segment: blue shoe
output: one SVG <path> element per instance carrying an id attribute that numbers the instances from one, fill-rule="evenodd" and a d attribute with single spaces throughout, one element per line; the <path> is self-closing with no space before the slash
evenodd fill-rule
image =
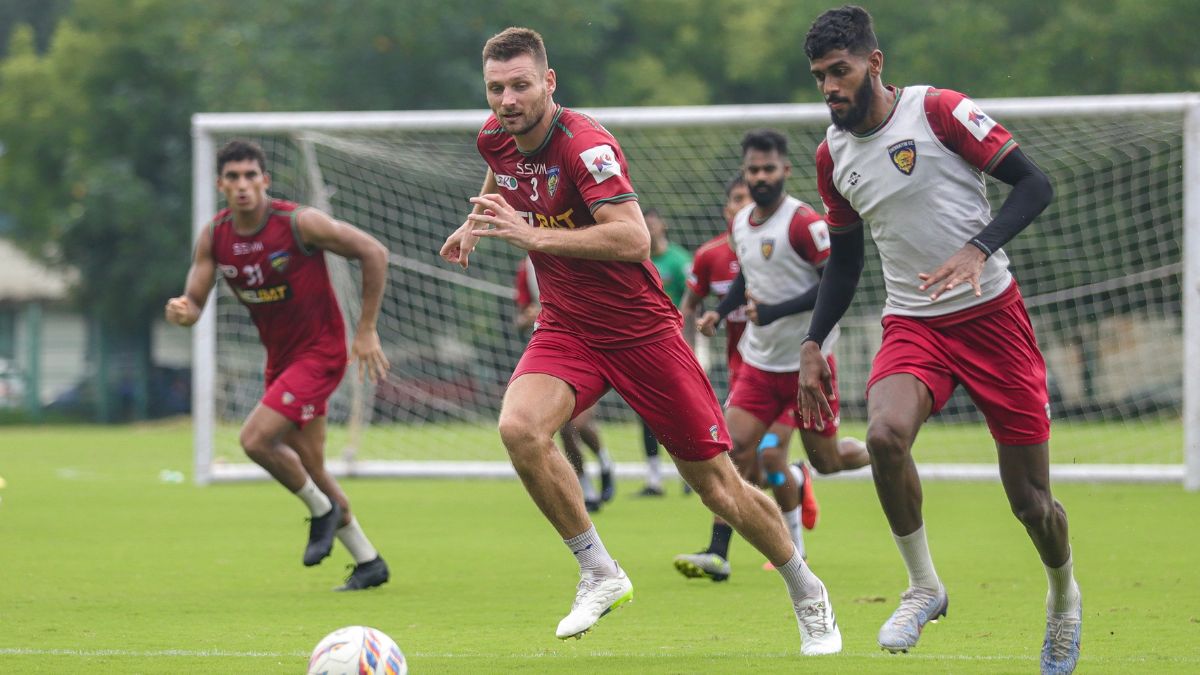
<path id="1" fill-rule="evenodd" d="M 944 587 L 940 586 L 935 590 L 918 587 L 911 587 L 902 594 L 900 605 L 879 630 L 878 643 L 884 649 L 893 653 L 905 652 L 916 646 L 925 625 L 947 615 L 948 607 L 948 596 Z"/>
<path id="2" fill-rule="evenodd" d="M 1081 602 L 1075 611 L 1063 613 L 1047 612 L 1047 627 L 1041 654 L 1041 675 L 1068 675 L 1075 670 L 1079 656 L 1082 619 Z"/>

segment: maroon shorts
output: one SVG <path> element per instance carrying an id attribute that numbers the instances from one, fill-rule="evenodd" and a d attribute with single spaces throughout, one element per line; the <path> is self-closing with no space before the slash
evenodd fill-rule
<path id="1" fill-rule="evenodd" d="M 1024 305 L 1014 283 L 1010 291 L 983 306 L 984 311 L 965 310 L 958 315 L 972 314 L 967 318 L 954 322 L 955 315 L 925 319 L 891 315 L 884 317 L 882 345 L 874 360 L 867 390 L 883 377 L 906 372 L 922 381 L 932 395 L 934 413 L 943 407 L 958 384 L 962 384 L 985 417 L 994 440 L 1003 445 L 1032 445 L 1046 442 L 1050 435 L 1050 415 L 1045 363 Z"/>
<path id="2" fill-rule="evenodd" d="M 739 356 L 736 362 L 731 358 L 728 362 L 728 371 L 729 375 L 728 380 L 728 393 L 724 406 L 726 408 L 730 407 L 730 399 L 737 383 L 741 369 L 745 365 Z M 771 426 L 780 425 L 789 427 L 793 429 L 797 427 L 796 419 L 790 410 L 785 410 L 770 424 Z"/>
<path id="3" fill-rule="evenodd" d="M 747 363 L 742 364 L 725 407 L 736 407 L 746 411 L 765 424 L 786 423 L 792 427 L 812 431 L 822 436 L 832 438 L 836 437 L 840 421 L 836 361 L 831 354 L 827 359 L 832 375 L 833 394 L 828 398 L 833 414 L 833 419 L 825 419 L 824 430 L 817 430 L 811 425 L 803 425 L 797 403 L 798 389 L 798 371 L 772 372 L 761 370 Z"/>
<path id="4" fill-rule="evenodd" d="M 581 338 L 563 332 L 538 330 L 533 335 L 510 380 L 529 373 L 547 374 L 564 381 L 573 388 L 576 398 L 572 417 L 594 405 L 609 388 L 616 390 L 648 426 L 671 455 L 687 461 L 703 461 L 729 450 L 731 445 L 721 408 L 706 375 L 681 335 L 677 334 L 650 343 L 619 349 L 596 349 L 588 346 Z"/>
<path id="5" fill-rule="evenodd" d="M 301 428 L 312 419 L 326 415 L 328 400 L 341 381 L 346 369 L 346 360 L 300 359 L 275 372 L 267 372 L 266 377 L 266 390 L 261 403 L 278 412 Z"/>

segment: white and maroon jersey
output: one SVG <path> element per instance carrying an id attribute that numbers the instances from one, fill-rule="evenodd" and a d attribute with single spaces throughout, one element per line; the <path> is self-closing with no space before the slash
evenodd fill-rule
<path id="1" fill-rule="evenodd" d="M 518 149 L 511 135 L 504 132 L 494 114 L 488 117 L 477 138 L 477 149 L 495 175 L 496 190 L 532 227 L 582 229 L 597 223 L 592 212 L 606 204 L 636 200 L 624 155 L 614 136 L 589 116 L 560 106 L 555 110 L 548 134 L 541 145 L 530 153 Z M 575 258 L 530 251 L 540 291 L 539 330 L 566 332 L 580 337 L 596 348 L 624 348 L 663 339 L 680 330 L 681 316 L 663 290 L 659 274 L 649 259 L 639 263 Z"/>
<path id="2" fill-rule="evenodd" d="M 896 102 L 882 125 L 862 136 L 830 126 L 816 156 L 818 183 L 830 232 L 837 233 L 866 223 L 880 253 L 887 294 L 883 313 L 922 317 L 945 315 L 987 302 L 1002 294 L 1012 282 L 1007 255 L 1000 249 L 988 258 L 979 280 L 983 296 L 976 298 L 970 285 L 964 283 L 933 302 L 920 289 L 919 273 L 932 272 L 991 222 L 991 210 L 986 194 L 983 172 L 990 171 L 1017 146 L 1010 133 L 959 92 L 920 85 L 895 90 Z"/>
<path id="3" fill-rule="evenodd" d="M 725 232 L 711 239 L 696 250 L 688 276 L 687 287 L 700 299 L 707 297 L 710 293 L 716 295 L 719 302 L 728 292 L 740 270 L 740 265 L 733 249 L 729 233 Z M 731 311 L 725 318 L 727 364 L 730 372 L 735 372 L 742 362 L 738 346 L 745 329 L 747 319 L 744 304 Z"/>
<path id="4" fill-rule="evenodd" d="M 820 282 L 820 269 L 828 259 L 830 242 L 826 222 L 810 206 L 788 195 L 781 205 L 765 222 L 757 223 L 752 220 L 753 204 L 746 206 L 735 215 L 732 222 L 732 238 L 746 286 L 746 292 L 761 304 L 776 304 L 800 295 Z M 809 324 L 811 311 L 780 318 L 765 327 L 749 322 L 738 347 L 743 360 L 758 369 L 770 372 L 799 371 L 801 346 Z M 828 356 L 840 335 L 836 325 L 822 345 L 822 352 Z"/>

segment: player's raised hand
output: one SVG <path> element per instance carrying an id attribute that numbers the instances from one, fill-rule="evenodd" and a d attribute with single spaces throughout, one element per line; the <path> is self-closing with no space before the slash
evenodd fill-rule
<path id="1" fill-rule="evenodd" d="M 475 226 L 469 219 L 463 223 L 456 231 L 449 236 L 440 250 L 440 256 L 448 262 L 459 264 L 464 269 L 468 268 L 469 263 L 468 258 L 479 239 L 471 233 Z"/>
<path id="2" fill-rule="evenodd" d="M 924 291 L 940 283 L 929 296 L 931 301 L 935 301 L 944 293 L 963 283 L 968 283 L 973 287 L 975 296 L 979 297 L 983 294 L 978 281 L 987 258 L 979 248 L 967 243 L 932 273 L 919 273 L 918 278 L 923 282 L 919 288 Z"/>
<path id="3" fill-rule="evenodd" d="M 824 429 L 826 419 L 833 419 L 834 415 L 828 399 L 833 390 L 831 371 L 818 343 L 812 340 L 806 340 L 801 347 L 801 363 L 799 371 L 798 392 L 798 405 L 803 423 L 819 431 Z"/>
<path id="4" fill-rule="evenodd" d="M 532 226 L 511 207 L 501 195 L 493 193 L 470 198 L 470 201 L 483 209 L 482 213 L 473 213 L 468 216 L 468 222 L 473 223 L 476 228 L 470 233 L 477 237 L 489 237 L 500 238 L 524 250 L 534 250 L 539 230 Z"/>
<path id="5" fill-rule="evenodd" d="M 172 298 L 167 301 L 165 308 L 165 319 L 170 323 L 182 326 L 191 326 L 198 320 L 200 313 L 200 309 L 186 295 Z"/>
<path id="6" fill-rule="evenodd" d="M 720 320 L 720 316 L 716 311 L 708 310 L 696 321 L 696 330 L 707 337 L 712 337 L 716 331 L 716 327 Z"/>
<path id="7" fill-rule="evenodd" d="M 376 331 L 362 331 L 356 334 L 351 348 L 350 363 L 357 362 L 360 380 L 380 381 L 385 379 L 390 367 L 390 363 L 382 349 L 380 340 Z"/>

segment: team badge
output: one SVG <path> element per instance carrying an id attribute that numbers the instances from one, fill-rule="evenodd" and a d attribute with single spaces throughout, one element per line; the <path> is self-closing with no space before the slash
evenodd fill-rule
<path id="1" fill-rule="evenodd" d="M 495 177 L 496 184 L 500 187 L 510 190 L 516 190 L 518 186 L 517 180 L 515 177 L 508 175 L 496 174 Z"/>
<path id="2" fill-rule="evenodd" d="M 769 260 L 773 253 L 774 249 L 774 238 L 764 238 L 761 242 L 760 249 L 764 259 Z"/>
<path id="3" fill-rule="evenodd" d="M 899 171 L 906 175 L 912 175 L 917 158 L 917 154 L 914 140 L 910 139 L 898 142 L 889 146 L 888 151 L 893 163 Z"/>
<path id="4" fill-rule="evenodd" d="M 282 250 L 271 253 L 268 257 L 270 264 L 277 272 L 282 273 L 286 270 L 290 262 L 291 255 L 286 251 Z"/>
<path id="5" fill-rule="evenodd" d="M 559 184 L 560 167 L 556 165 L 548 168 L 546 173 L 547 177 L 546 182 L 547 191 L 549 196 L 553 197 Z"/>
<path id="6" fill-rule="evenodd" d="M 294 395 L 289 392 L 283 392 L 281 399 L 284 405 L 290 405 L 296 401 Z"/>
<path id="7" fill-rule="evenodd" d="M 714 424 L 714 425 L 710 426 L 709 432 L 711 437 L 713 441 L 718 441 L 718 425 Z"/>

